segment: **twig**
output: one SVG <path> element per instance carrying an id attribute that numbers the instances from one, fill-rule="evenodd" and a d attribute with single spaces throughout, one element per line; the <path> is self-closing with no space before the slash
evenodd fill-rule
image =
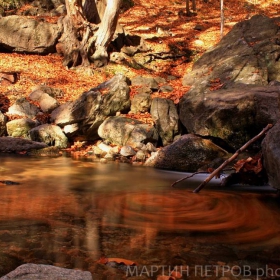
<path id="1" fill-rule="evenodd" d="M 170 186 L 173 187 L 178 183 L 184 180 L 192 177 L 196 175 L 196 174 L 205 173 L 204 171 L 199 171 L 201 172 L 196 172 L 183 178 L 176 181 Z"/>
<path id="2" fill-rule="evenodd" d="M 272 124 L 268 124 L 260 133 L 251 139 L 239 149 L 228 159 L 223 163 L 208 176 L 208 177 L 192 192 L 197 193 L 203 188 L 204 188 L 207 183 L 215 176 L 220 173 L 223 168 L 225 167 L 231 162 L 250 145 L 262 136 L 270 129 L 274 126 Z"/>

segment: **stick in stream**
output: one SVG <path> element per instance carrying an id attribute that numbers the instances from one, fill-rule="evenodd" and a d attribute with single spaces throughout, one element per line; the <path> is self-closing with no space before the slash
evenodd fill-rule
<path id="1" fill-rule="evenodd" d="M 205 186 L 212 178 L 218 174 L 231 162 L 250 145 L 262 136 L 270 129 L 271 129 L 273 125 L 272 124 L 268 124 L 260 133 L 251 139 L 239 149 L 228 159 L 210 174 L 193 192 L 196 193 L 198 193 L 201 189 L 205 187 Z"/>

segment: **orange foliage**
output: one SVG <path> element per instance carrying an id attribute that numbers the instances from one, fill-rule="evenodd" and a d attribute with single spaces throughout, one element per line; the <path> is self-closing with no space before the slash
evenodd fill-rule
<path id="1" fill-rule="evenodd" d="M 77 69 L 69 70 L 62 66 L 62 57 L 56 54 L 44 56 L 9 53 L 0 53 L 0 71 L 17 71 L 20 75 L 20 79 L 14 84 L 4 85 L 0 83 L 0 110 L 4 113 L 17 97 L 27 97 L 35 86 L 42 84 L 63 90 L 66 94 L 58 100 L 62 103 L 76 99 L 84 92 L 111 78 L 116 73 L 123 73 L 130 78 L 138 75 L 166 77 L 170 74 L 178 78 L 168 82 L 174 89 L 171 93 L 158 92 L 153 95 L 172 99 L 176 105 L 182 96 L 188 91 L 189 87 L 182 87 L 182 76 L 191 70 L 194 61 L 198 59 L 202 54 L 220 40 L 220 8 L 219 1 L 210 1 L 206 3 L 197 0 L 198 15 L 188 19 L 184 14 L 185 10 L 185 0 L 174 1 L 168 0 L 152 0 L 148 1 L 140 0 L 134 0 L 134 6 L 119 16 L 119 22 L 129 33 L 145 37 L 147 45 L 153 53 L 171 53 L 175 56 L 173 60 L 167 60 L 161 59 L 152 61 L 142 69 L 134 69 L 127 65 L 111 64 L 101 69 Z M 260 13 L 271 17 L 276 16 L 280 8 L 280 4 L 278 0 L 267 1 L 263 0 L 256 0 L 253 5 L 249 0 L 228 0 L 225 4 L 225 19 L 224 35 L 228 32 L 235 23 Z M 57 22 L 57 17 L 41 16 L 36 18 L 53 23 Z M 218 80 L 212 83 L 212 91 L 220 88 L 223 84 Z M 140 114 L 132 116 L 139 119 L 143 118 L 146 122 L 150 122 L 149 117 Z M 136 88 L 131 88 L 131 98 L 136 94 Z M 202 30 L 195 30 L 196 25 L 203 25 Z M 157 33 L 159 27 L 165 31 L 161 34 Z M 190 53 L 191 57 L 181 56 L 186 53 Z M 23 6 L 20 10 L 31 8 L 28 6 Z"/>

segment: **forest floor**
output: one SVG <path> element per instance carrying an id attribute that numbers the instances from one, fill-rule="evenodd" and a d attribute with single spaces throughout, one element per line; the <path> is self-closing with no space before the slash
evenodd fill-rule
<path id="1" fill-rule="evenodd" d="M 129 34 L 142 36 L 146 41 L 147 46 L 155 53 L 182 52 L 189 52 L 189 57 L 182 56 L 171 61 L 162 59 L 153 61 L 141 69 L 136 69 L 127 65 L 110 63 L 105 67 L 97 69 L 72 69 L 66 69 L 62 63 L 63 58 L 57 54 L 52 54 L 44 56 L 13 53 L 0 53 L 0 71 L 15 71 L 20 73 L 20 79 L 14 84 L 0 86 L 0 93 L 10 100 L 10 105 L 19 97 L 27 97 L 35 86 L 42 84 L 63 90 L 65 94 L 60 103 L 75 99 L 83 93 L 112 77 L 117 73 L 121 73 L 131 78 L 137 75 L 148 76 L 163 76 L 172 75 L 178 78 L 168 83 L 175 89 L 172 93 L 167 94 L 163 96 L 173 99 L 175 103 L 179 102 L 180 97 L 188 90 L 182 86 L 182 79 L 185 73 L 191 70 L 193 63 L 207 50 L 219 42 L 221 38 L 220 27 L 220 0 L 210 0 L 208 4 L 201 0 L 197 1 L 197 15 L 190 17 L 185 16 L 185 0 L 134 0 L 134 6 L 120 15 L 119 22 Z M 256 14 L 262 14 L 271 17 L 279 16 L 280 6 L 279 0 L 227 0 L 224 9 L 225 24 L 223 34 L 225 35 L 236 23 L 249 18 Z M 46 17 L 45 20 L 54 21 L 58 18 L 50 18 Z M 163 95 L 163 92 L 156 95 Z"/>

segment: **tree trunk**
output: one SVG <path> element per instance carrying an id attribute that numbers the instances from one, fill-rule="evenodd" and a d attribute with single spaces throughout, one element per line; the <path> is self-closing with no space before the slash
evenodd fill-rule
<path id="1" fill-rule="evenodd" d="M 116 28 L 121 0 L 66 0 L 66 4 L 67 14 L 63 21 L 64 30 L 60 42 L 63 48 L 64 58 L 64 65 L 70 68 L 80 65 L 88 66 L 92 60 L 97 66 L 102 66 L 108 62 L 107 48 L 114 34 Z"/>

